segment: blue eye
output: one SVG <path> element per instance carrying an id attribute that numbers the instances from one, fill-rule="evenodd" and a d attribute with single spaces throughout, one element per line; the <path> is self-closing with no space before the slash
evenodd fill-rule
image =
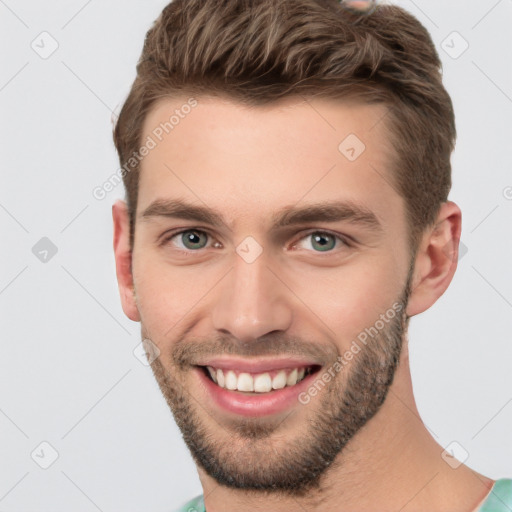
<path id="1" fill-rule="evenodd" d="M 310 235 L 312 238 L 312 246 L 317 249 L 321 251 L 328 251 L 332 249 L 336 246 L 336 238 L 329 234 L 314 233 Z"/>
<path id="2" fill-rule="evenodd" d="M 328 252 L 332 251 L 341 245 L 343 247 L 350 247 L 349 243 L 339 236 L 326 231 L 316 230 L 308 233 L 301 238 L 293 245 L 293 249 L 297 248 L 309 250 L 316 252 Z M 210 236 L 206 231 L 191 228 L 171 234 L 163 240 L 162 244 L 172 243 L 177 249 L 186 252 L 186 251 L 197 252 L 208 247 Z M 222 244 L 215 242 L 214 247 L 221 247 Z"/>
<path id="3" fill-rule="evenodd" d="M 179 244 L 177 244 L 179 249 L 194 250 L 202 249 L 206 246 L 208 238 L 208 234 L 203 231 L 192 229 L 188 229 L 175 234 L 167 239 L 166 241 L 170 241 L 175 238 L 181 242 L 182 246 Z"/>
<path id="4" fill-rule="evenodd" d="M 342 245 L 349 246 L 346 242 L 338 236 L 328 232 L 320 231 L 311 232 L 301 239 L 301 241 L 307 241 L 311 240 L 310 247 L 316 252 L 327 252 L 331 251 L 336 248 L 338 240 Z"/>

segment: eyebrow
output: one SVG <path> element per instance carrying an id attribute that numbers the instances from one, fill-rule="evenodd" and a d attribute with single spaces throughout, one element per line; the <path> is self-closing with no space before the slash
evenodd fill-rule
<path id="1" fill-rule="evenodd" d="M 145 220 L 155 217 L 163 217 L 176 218 L 214 225 L 223 225 L 228 227 L 222 216 L 213 210 L 205 206 L 194 205 L 178 199 L 173 200 L 156 200 L 149 205 L 140 215 L 141 219 Z"/>
<path id="2" fill-rule="evenodd" d="M 303 224 L 317 222 L 334 222 L 347 221 L 377 233 L 383 233 L 383 228 L 375 213 L 365 206 L 350 200 L 344 201 L 333 201 L 309 204 L 301 207 L 293 206 L 286 206 L 271 216 L 272 229 L 278 229 Z M 147 220 L 156 217 L 177 218 L 212 225 L 222 225 L 229 229 L 229 223 L 217 212 L 205 206 L 191 204 L 179 199 L 167 200 L 158 199 L 151 203 L 140 215 L 140 219 Z"/>

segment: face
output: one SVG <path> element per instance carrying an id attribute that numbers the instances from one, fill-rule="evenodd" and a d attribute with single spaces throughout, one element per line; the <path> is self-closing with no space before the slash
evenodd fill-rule
<path id="1" fill-rule="evenodd" d="M 343 449 L 381 407 L 400 357 L 411 274 L 404 201 L 393 186 L 390 145 L 386 137 L 383 107 L 315 99 L 290 98 L 270 106 L 249 108 L 226 99 L 198 97 L 195 108 L 181 110 L 188 98 L 161 101 L 145 120 L 143 141 L 150 137 L 158 143 L 142 160 L 132 260 L 134 299 L 128 316 L 141 321 L 143 335 L 158 348 L 160 356 L 151 363 L 154 374 L 197 463 L 220 483 L 232 487 L 298 494 L 317 486 L 322 474 L 343 456 Z M 153 134 L 177 110 L 190 112 L 159 139 Z"/>

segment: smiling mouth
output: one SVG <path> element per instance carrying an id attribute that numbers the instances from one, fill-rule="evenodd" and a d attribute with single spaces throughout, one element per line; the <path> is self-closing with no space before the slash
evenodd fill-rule
<path id="1" fill-rule="evenodd" d="M 251 373 L 239 371 L 235 369 L 222 369 L 209 366 L 200 366 L 207 377 L 218 386 L 226 390 L 253 393 L 268 393 L 288 387 L 293 387 L 310 375 L 319 371 L 320 365 L 311 365 L 292 368 L 286 368 L 257 373 Z"/>

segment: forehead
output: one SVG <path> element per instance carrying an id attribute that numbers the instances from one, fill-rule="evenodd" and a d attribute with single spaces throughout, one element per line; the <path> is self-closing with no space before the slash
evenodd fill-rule
<path id="1" fill-rule="evenodd" d="M 159 101 L 147 115 L 143 128 L 142 143 L 152 140 L 152 148 L 141 162 L 138 211 L 142 211 L 156 199 L 181 198 L 231 212 L 231 225 L 247 216 L 264 217 L 288 204 L 342 200 L 355 201 L 371 208 L 385 224 L 388 216 L 403 214 L 403 201 L 395 188 L 391 170 L 393 153 L 386 126 L 386 107 L 382 105 L 369 105 L 353 102 L 293 97 L 263 106 L 250 107 L 225 98 L 184 96 Z"/>

